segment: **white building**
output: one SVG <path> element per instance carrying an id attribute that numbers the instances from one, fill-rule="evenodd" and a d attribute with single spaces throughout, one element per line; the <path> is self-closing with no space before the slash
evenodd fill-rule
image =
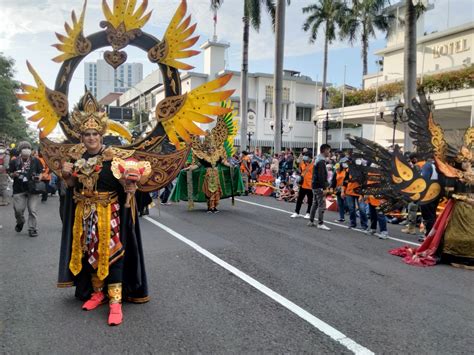
<path id="1" fill-rule="evenodd" d="M 474 55 L 474 21 L 438 32 L 424 33 L 424 14 L 419 19 L 417 25 L 417 71 L 419 80 L 423 81 L 427 76 L 458 70 L 472 66 Z M 354 106 L 321 111 L 317 115 L 317 120 L 323 120 L 327 112 L 332 120 L 364 124 L 364 138 L 374 139 L 384 146 L 392 145 L 393 120 L 393 108 L 404 98 L 401 93 L 395 97 Z M 449 90 L 427 93 L 435 106 L 434 116 L 446 132 L 465 129 L 473 124 L 474 89 L 472 83 L 467 87 L 457 90 Z M 383 68 L 379 72 L 364 76 L 364 88 L 373 88 L 403 80 L 404 64 L 404 26 L 398 22 L 396 29 L 387 40 L 386 47 L 374 53 L 383 59 Z M 404 0 L 389 8 L 400 18 L 404 18 Z M 396 144 L 403 145 L 404 139 L 403 124 L 398 123 L 396 131 Z M 381 111 L 387 123 L 381 121 Z"/>
<path id="2" fill-rule="evenodd" d="M 84 66 L 84 71 L 85 85 L 99 101 L 111 92 L 125 92 L 131 88 L 143 79 L 143 65 L 140 63 L 126 63 L 119 66 L 116 70 L 104 60 L 99 60 L 96 62 L 86 62 Z"/>
<path id="3" fill-rule="evenodd" d="M 284 128 L 283 139 L 283 147 L 293 148 L 312 147 L 315 127 L 312 121 L 315 108 L 315 102 L 319 102 L 320 88 L 318 91 L 316 81 L 295 71 L 285 71 L 283 87 L 283 124 Z M 252 132 L 251 141 L 251 147 L 272 147 L 274 134 L 272 129 L 273 115 L 273 75 L 265 73 L 249 73 L 248 86 L 248 131 Z M 183 94 L 223 74 L 232 73 L 233 77 L 224 89 L 236 89 L 231 98 L 235 108 L 236 116 L 240 116 L 239 106 L 240 100 L 240 72 L 226 70 L 225 53 L 230 44 L 225 43 L 208 41 L 201 46 L 204 56 L 204 73 L 181 72 L 181 82 Z M 154 110 L 157 103 L 164 98 L 164 89 L 162 82 L 161 74 L 158 69 L 121 96 L 118 102 L 119 106 L 129 106 L 149 112 L 150 117 L 154 117 Z M 236 144 L 240 146 L 240 137 L 236 136 Z M 246 144 L 249 137 L 245 137 Z M 321 89 L 321 83 L 317 84 Z M 208 128 L 204 124 L 203 129 Z"/>

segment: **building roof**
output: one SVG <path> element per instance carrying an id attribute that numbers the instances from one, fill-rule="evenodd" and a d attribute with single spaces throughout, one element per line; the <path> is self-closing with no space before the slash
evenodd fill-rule
<path id="1" fill-rule="evenodd" d="M 318 81 L 318 82 L 314 81 L 308 76 L 303 75 L 301 76 L 283 76 L 283 80 L 286 81 L 293 81 L 304 84 L 313 85 L 321 85 L 322 87 L 322 82 Z M 261 77 L 273 79 L 274 75 L 269 73 L 265 73 L 257 72 L 255 73 L 248 73 L 248 77 L 255 78 Z M 240 77 L 241 73 L 240 71 L 228 70 L 224 70 L 218 73 L 220 75 L 231 73 L 235 76 Z M 332 86 L 332 84 L 327 82 L 327 86 Z"/>
<path id="2" fill-rule="evenodd" d="M 468 31 L 474 29 L 474 21 L 458 26 L 447 29 L 442 31 L 436 32 L 417 38 L 417 44 L 422 44 L 428 42 L 455 34 L 462 32 Z M 404 43 L 400 43 L 395 45 L 383 48 L 373 53 L 376 55 L 382 56 L 386 54 L 395 51 L 404 49 Z"/>
<path id="3" fill-rule="evenodd" d="M 100 99 L 98 103 L 101 105 L 109 105 L 113 102 L 117 100 L 122 94 L 123 93 L 117 93 L 113 92 L 106 95 L 106 96 L 101 99 Z"/>

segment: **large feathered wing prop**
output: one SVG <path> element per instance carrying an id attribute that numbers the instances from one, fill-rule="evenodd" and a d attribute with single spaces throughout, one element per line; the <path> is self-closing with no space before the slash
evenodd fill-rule
<path id="1" fill-rule="evenodd" d="M 209 115 L 225 115 L 233 110 L 229 107 L 223 107 L 211 104 L 220 102 L 227 99 L 233 94 L 234 90 L 216 91 L 226 85 L 232 77 L 232 74 L 227 74 L 223 76 L 202 85 L 183 95 L 172 96 L 164 99 L 157 106 L 155 111 L 157 122 L 161 122 L 170 141 L 177 147 L 179 147 L 179 137 L 186 142 L 191 142 L 191 135 L 205 135 L 205 132 L 194 123 L 209 123 L 214 121 Z"/>
<path id="2" fill-rule="evenodd" d="M 234 110 L 231 102 L 229 101 L 222 103 L 224 107 L 232 108 L 232 111 L 223 116 L 222 116 L 221 120 L 226 124 L 227 137 L 223 144 L 228 158 L 232 157 L 236 153 L 236 149 L 234 146 L 234 140 L 238 132 L 239 127 L 238 122 L 235 118 Z"/>
<path id="3" fill-rule="evenodd" d="M 45 84 L 31 65 L 27 60 L 27 67 L 34 78 L 37 86 L 36 87 L 22 83 L 21 86 L 23 93 L 16 94 L 17 98 L 24 101 L 33 102 L 33 104 L 26 106 L 27 109 L 33 111 L 37 111 L 34 115 L 28 118 L 31 122 L 38 122 L 38 127 L 40 130 L 40 137 L 43 138 L 53 131 L 63 115 L 64 117 L 68 112 L 68 104 L 67 97 L 61 93 L 47 88 Z"/>
<path id="4" fill-rule="evenodd" d="M 441 191 L 441 187 L 439 183 L 435 181 L 426 181 L 418 170 L 412 168 L 400 151 L 397 145 L 393 153 L 376 143 L 360 137 L 350 137 L 348 141 L 358 150 L 354 158 L 361 158 L 367 161 L 371 166 L 367 166 L 351 164 L 351 174 L 361 185 L 360 189 L 362 194 L 371 195 L 378 197 L 383 198 L 387 201 L 383 207 L 387 211 L 393 209 L 398 208 L 411 201 L 423 204 L 428 203 L 438 198 Z M 369 173 L 371 175 L 369 183 L 368 179 Z"/>
<path id="5" fill-rule="evenodd" d="M 409 117 L 410 136 L 414 139 L 414 145 L 416 145 L 418 154 L 424 160 L 430 158 L 435 159 L 437 168 L 447 177 L 459 179 L 464 181 L 472 179 L 466 173 L 458 169 L 453 166 L 455 162 L 459 163 L 464 160 L 468 160 L 474 163 L 474 156 L 473 152 L 474 144 L 474 128 L 471 127 L 466 130 L 464 137 L 464 141 L 456 147 L 450 144 L 446 141 L 444 132 L 440 125 L 434 121 L 433 115 L 428 106 L 425 93 L 419 92 L 420 101 L 412 100 L 413 109 L 407 109 L 407 113 Z"/>

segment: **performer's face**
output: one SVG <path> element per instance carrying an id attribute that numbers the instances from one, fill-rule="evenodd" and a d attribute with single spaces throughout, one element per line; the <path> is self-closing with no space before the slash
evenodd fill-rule
<path id="1" fill-rule="evenodd" d="M 86 148 L 89 152 L 96 153 L 101 147 L 101 137 L 99 133 L 95 130 L 90 129 L 92 130 L 86 130 L 82 135 L 82 140 Z"/>

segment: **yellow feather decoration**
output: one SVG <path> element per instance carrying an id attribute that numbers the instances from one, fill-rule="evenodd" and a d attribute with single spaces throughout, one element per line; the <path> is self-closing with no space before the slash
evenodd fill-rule
<path id="1" fill-rule="evenodd" d="M 53 106 L 48 99 L 47 90 L 49 90 L 31 65 L 27 60 L 27 65 L 28 69 L 33 76 L 35 80 L 37 87 L 32 86 L 30 85 L 22 84 L 21 87 L 24 92 L 16 95 L 18 99 L 35 103 L 27 106 L 28 110 L 39 111 L 28 119 L 34 122 L 39 122 L 38 127 L 41 129 L 40 134 L 41 139 L 45 137 L 55 128 L 61 117 L 55 110 Z"/>
<path id="2" fill-rule="evenodd" d="M 106 19 L 116 30 L 123 22 L 126 32 L 135 29 L 141 29 L 148 21 L 153 11 L 148 12 L 145 16 L 144 14 L 148 5 L 148 0 L 144 0 L 135 12 L 136 0 L 114 0 L 113 10 L 111 10 L 106 0 L 102 0 L 102 6 L 103 12 Z"/>
<path id="3" fill-rule="evenodd" d="M 200 51 L 192 50 L 185 50 L 191 47 L 198 41 L 199 36 L 189 38 L 194 32 L 196 28 L 196 24 L 189 27 L 191 16 L 184 19 L 187 11 L 187 4 L 185 0 L 183 0 L 174 15 L 165 33 L 163 41 L 164 41 L 167 49 L 165 58 L 159 59 L 161 63 L 168 65 L 177 69 L 190 70 L 195 67 L 176 60 L 177 59 L 188 58 L 196 55 L 200 53 Z"/>
<path id="4" fill-rule="evenodd" d="M 168 97 L 158 104 L 156 112 L 156 118 L 158 122 L 162 122 L 164 128 L 171 142 L 177 147 L 179 146 L 179 136 L 185 141 L 189 142 L 191 138 L 188 134 L 199 135 L 205 135 L 205 132 L 195 124 L 195 122 L 204 123 L 209 123 L 214 120 L 206 115 L 223 115 L 232 111 L 232 107 L 225 107 L 210 105 L 216 103 L 226 100 L 233 94 L 234 90 L 229 90 L 214 92 L 216 90 L 226 85 L 232 77 L 232 74 L 228 74 L 200 86 L 188 93 L 180 96 L 183 101 L 176 112 L 164 117 L 160 117 L 161 108 L 168 108 L 168 102 L 181 98 L 178 96 Z"/>
<path id="5" fill-rule="evenodd" d="M 85 0 L 81 14 L 78 21 L 74 10 L 71 15 L 72 21 L 72 27 L 66 22 L 64 26 L 66 31 L 67 37 L 56 32 L 56 36 L 61 43 L 55 44 L 52 46 L 64 53 L 52 59 L 54 61 L 59 63 L 78 56 L 87 54 L 91 49 L 91 45 L 90 41 L 86 40 L 83 35 L 83 31 L 85 11 L 87 4 L 87 0 Z"/>

